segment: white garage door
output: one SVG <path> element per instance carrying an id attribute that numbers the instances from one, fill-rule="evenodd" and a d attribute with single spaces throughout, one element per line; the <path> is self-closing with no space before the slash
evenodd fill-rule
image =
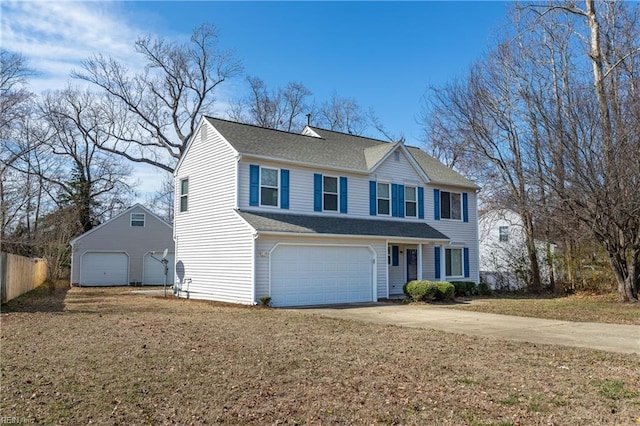
<path id="1" fill-rule="evenodd" d="M 144 256 L 143 267 L 143 285 L 165 285 L 164 266 L 148 254 Z M 167 254 L 168 266 L 167 282 L 170 286 L 173 284 L 175 257 L 173 253 Z M 159 259 L 162 257 L 162 253 L 160 252 L 154 256 Z"/>
<path id="2" fill-rule="evenodd" d="M 83 254 L 81 259 L 80 286 L 105 286 L 128 285 L 128 275 L 129 259 L 127 254 L 122 252 L 88 252 Z"/>
<path id="3" fill-rule="evenodd" d="M 273 306 L 295 306 L 361 302 L 373 301 L 373 260 L 372 252 L 365 247 L 323 246 L 291 246 L 283 245 L 275 248 L 271 255 L 271 300 Z"/>

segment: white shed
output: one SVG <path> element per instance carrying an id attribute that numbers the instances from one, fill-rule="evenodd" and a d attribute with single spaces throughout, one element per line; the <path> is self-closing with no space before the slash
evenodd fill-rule
<path id="1" fill-rule="evenodd" d="M 174 279 L 174 244 L 171 226 L 140 204 L 136 204 L 113 218 L 71 241 L 72 251 L 71 285 L 81 286 L 160 285 L 164 284 L 165 277 L 163 264 L 154 258 L 160 259 L 167 248 L 168 270 L 167 283 L 172 284 Z"/>

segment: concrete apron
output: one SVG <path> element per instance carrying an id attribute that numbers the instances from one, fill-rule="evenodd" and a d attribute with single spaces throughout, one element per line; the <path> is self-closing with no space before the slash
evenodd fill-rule
<path id="1" fill-rule="evenodd" d="M 430 305 L 403 305 L 391 303 L 377 303 L 373 304 L 358 304 L 324 307 L 301 308 L 297 310 L 328 317 L 415 328 L 435 329 L 448 332 L 535 343 L 571 346 L 623 353 L 640 353 L 640 326 L 574 322 L 520 317 L 459 310 Z"/>

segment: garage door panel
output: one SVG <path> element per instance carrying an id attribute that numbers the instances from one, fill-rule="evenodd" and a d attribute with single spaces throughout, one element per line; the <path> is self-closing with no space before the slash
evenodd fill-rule
<path id="1" fill-rule="evenodd" d="M 153 258 L 152 258 L 150 254 L 146 254 L 143 261 L 143 279 L 142 283 L 145 285 L 163 285 L 165 282 L 164 269 L 162 264 Z M 167 283 L 171 285 L 174 281 L 174 273 L 175 257 L 174 253 L 167 253 L 168 266 Z"/>
<path id="2" fill-rule="evenodd" d="M 368 248 L 364 247 L 330 246 L 287 246 L 283 245 L 276 248 L 271 255 L 271 289 L 272 305 L 277 306 L 295 306 L 372 301 L 373 292 L 373 269 L 372 254 Z"/>
<path id="3" fill-rule="evenodd" d="M 128 285 L 128 279 L 129 259 L 127 254 L 123 252 L 88 252 L 83 254 L 81 261 L 80 286 L 113 286 Z"/>

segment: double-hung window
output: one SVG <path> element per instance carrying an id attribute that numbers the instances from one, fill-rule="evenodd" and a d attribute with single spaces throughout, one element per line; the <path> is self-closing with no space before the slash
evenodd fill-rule
<path id="1" fill-rule="evenodd" d="M 336 177 L 323 176 L 323 211 L 338 211 L 338 178 Z"/>
<path id="2" fill-rule="evenodd" d="M 387 183 L 377 183 L 377 215 L 390 215 L 390 185 Z"/>
<path id="3" fill-rule="evenodd" d="M 509 240 L 509 227 L 507 226 L 499 226 L 499 241 L 502 242 L 508 242 Z"/>
<path id="4" fill-rule="evenodd" d="M 143 213 L 131 213 L 130 220 L 130 226 L 133 227 L 144 227 L 145 225 L 145 214 Z"/>
<path id="5" fill-rule="evenodd" d="M 417 211 L 417 191 L 416 187 L 411 187 L 407 186 L 404 188 L 405 210 L 405 217 L 417 217 L 418 212 Z"/>
<path id="6" fill-rule="evenodd" d="M 188 178 L 184 179 L 180 179 L 180 212 L 186 212 L 188 209 L 188 198 L 189 186 L 189 182 Z"/>
<path id="7" fill-rule="evenodd" d="M 463 249 L 445 249 L 445 272 L 447 277 L 461 277 L 464 275 L 463 264 Z"/>
<path id="8" fill-rule="evenodd" d="M 269 206 L 278 206 L 278 170 L 261 167 L 260 170 L 260 205 Z"/>
<path id="9" fill-rule="evenodd" d="M 461 194 L 452 192 L 440 191 L 440 217 L 443 219 L 448 219 L 461 220 L 462 216 L 462 205 Z"/>

